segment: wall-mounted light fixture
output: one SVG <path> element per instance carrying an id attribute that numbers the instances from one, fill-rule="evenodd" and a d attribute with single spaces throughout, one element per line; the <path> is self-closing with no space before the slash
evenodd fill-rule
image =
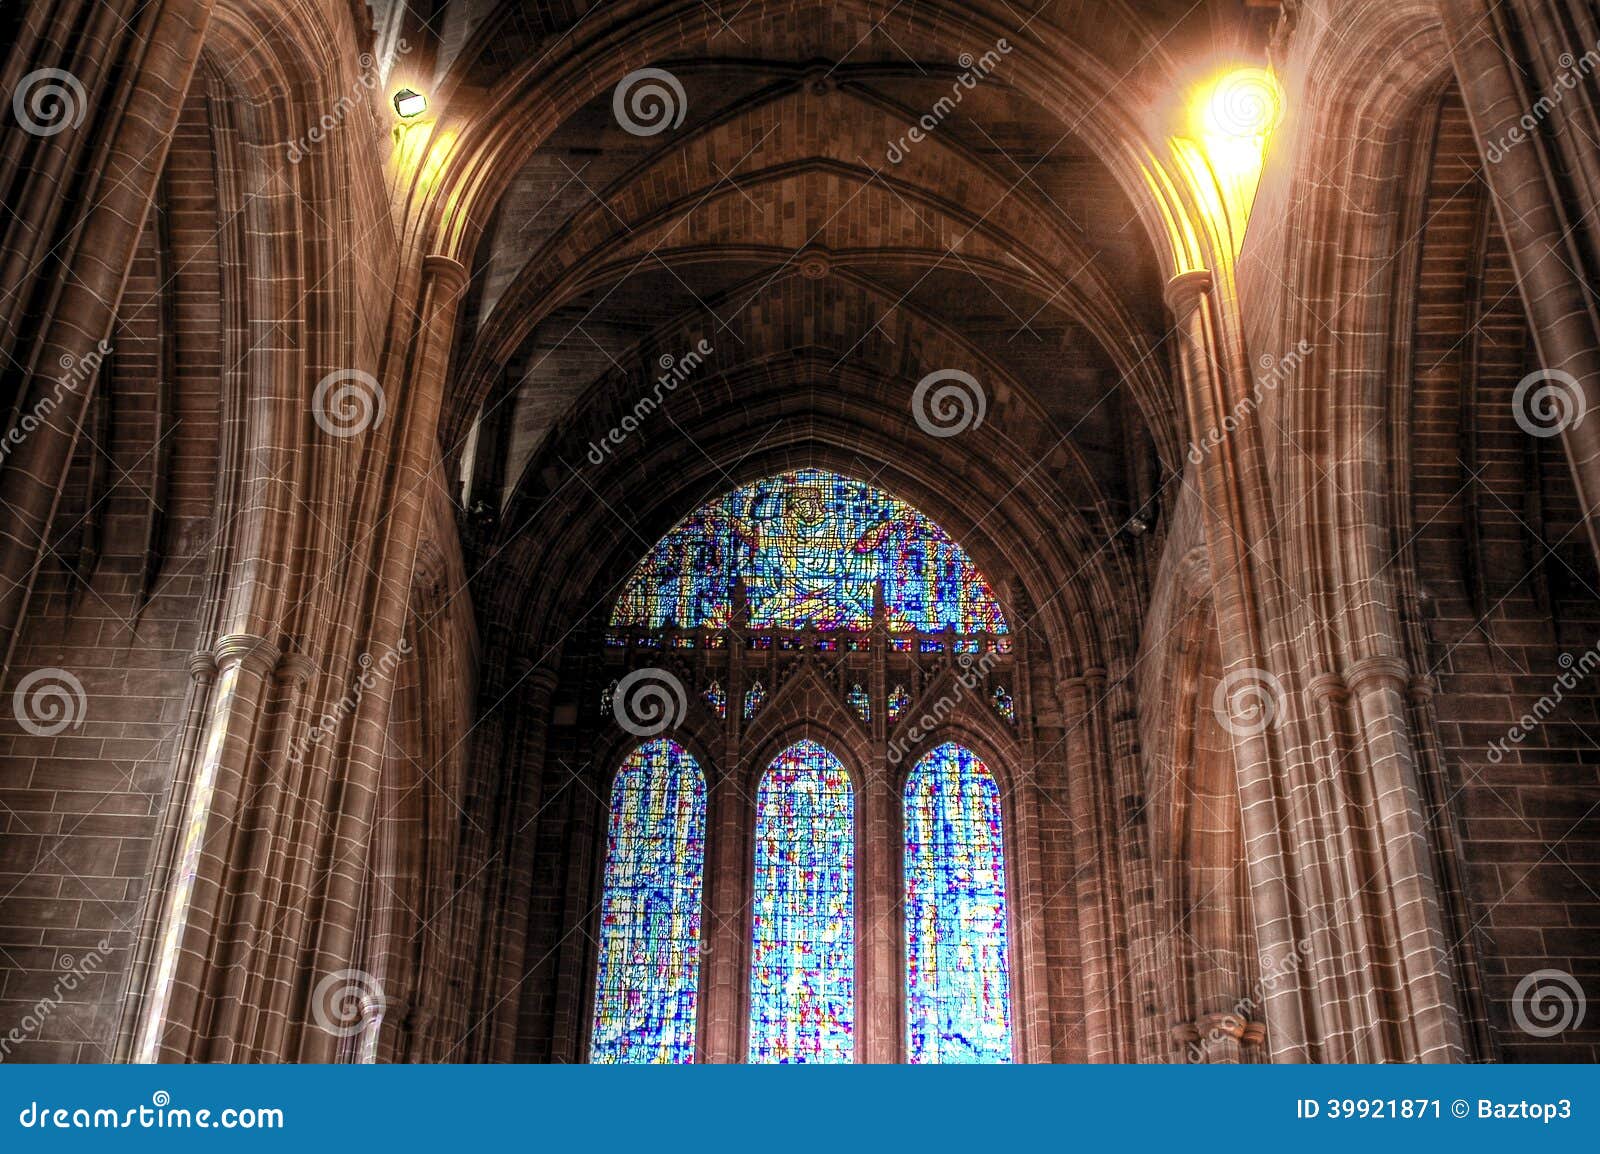
<path id="1" fill-rule="evenodd" d="M 409 88 L 403 88 L 394 94 L 393 103 L 396 111 L 400 117 L 408 119 L 416 117 L 425 111 L 427 107 L 426 97 L 421 93 Z"/>

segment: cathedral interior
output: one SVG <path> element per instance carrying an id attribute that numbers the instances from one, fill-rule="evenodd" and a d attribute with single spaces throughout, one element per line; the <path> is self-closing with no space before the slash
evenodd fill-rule
<path id="1" fill-rule="evenodd" d="M 1595 1062 L 1600 1054 L 1600 420 L 1600 252 L 1600 7 L 1588 0 L 32 0 L 0 11 L 0 375 L 11 398 L 0 460 L 0 1062 L 1026 1062 L 1030 1063 Z"/>

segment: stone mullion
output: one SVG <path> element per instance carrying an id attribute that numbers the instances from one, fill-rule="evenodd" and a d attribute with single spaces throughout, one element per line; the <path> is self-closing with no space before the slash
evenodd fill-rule
<path id="1" fill-rule="evenodd" d="M 1214 582 L 1213 599 L 1225 670 L 1261 669 L 1271 648 L 1261 612 L 1270 612 L 1258 564 L 1248 548 L 1268 501 L 1255 418 L 1245 418 L 1199 462 L 1197 482 L 1204 498 L 1207 545 Z M 1287 821 L 1279 794 L 1277 759 L 1267 731 L 1235 734 L 1234 744 L 1247 859 L 1251 876 L 1257 944 L 1262 956 L 1288 958 L 1295 951 L 1297 914 L 1293 895 L 1298 866 L 1292 866 L 1283 836 Z M 1213 308 L 1213 282 L 1209 271 L 1182 273 L 1168 284 L 1167 302 L 1175 318 L 1183 391 L 1194 436 L 1226 427 L 1225 418 L 1232 410 L 1223 364 L 1243 361 L 1225 352 Z M 1267 1034 L 1275 1058 L 1302 1062 L 1313 1057 L 1314 1043 L 1308 1032 L 1299 980 L 1283 980 L 1264 993 Z M 1231 393 L 1243 391 L 1240 381 Z"/>
<path id="2" fill-rule="evenodd" d="M 1592 95 L 1581 79 L 1566 89 L 1540 58 L 1539 47 L 1575 56 L 1592 49 L 1595 41 L 1568 44 L 1553 20 L 1542 19 L 1536 0 L 1438 0 L 1459 86 L 1480 147 L 1501 152 L 1483 165 L 1480 173 L 1490 188 L 1543 368 L 1571 374 L 1587 411 L 1600 407 L 1600 326 L 1588 282 L 1600 245 L 1600 227 L 1592 208 L 1569 221 L 1566 203 L 1580 207 L 1595 196 L 1581 174 L 1593 168 L 1592 145 L 1567 132 L 1565 144 L 1519 126 L 1539 99 L 1553 93 L 1563 102 L 1553 111 L 1570 118 L 1574 107 L 1588 111 L 1593 121 Z M 1600 560 L 1600 421 L 1565 420 L 1561 433 L 1594 555 Z"/>
<path id="3" fill-rule="evenodd" d="M 186 805 L 173 804 L 174 799 L 188 799 L 206 725 L 205 720 L 218 665 L 210 651 L 195 653 L 189 662 L 190 684 L 183 731 L 179 741 L 172 783 L 144 899 L 143 917 L 131 956 L 126 998 L 114 1055 L 116 1062 L 131 1060 L 140 1024 L 140 1013 L 147 1001 L 152 966 L 159 943 L 159 931 L 171 881 L 175 872 Z"/>
<path id="4" fill-rule="evenodd" d="M 1449 958 L 1419 788 L 1416 756 L 1407 726 L 1408 670 L 1397 658 L 1372 657 L 1357 663 L 1348 674 L 1357 725 L 1365 738 L 1381 854 L 1387 875 L 1378 890 L 1384 916 L 1391 924 L 1400 984 L 1393 1013 L 1403 1025 L 1398 1032 L 1406 1053 L 1382 1056 L 1414 1061 L 1460 1061 L 1464 1054 L 1460 1019 L 1449 974 Z"/>
<path id="5" fill-rule="evenodd" d="M 741 978 L 745 953 L 746 838 L 745 829 L 751 807 L 744 793 L 741 755 L 745 652 L 741 628 L 724 630 L 729 661 L 725 693 L 727 697 L 719 765 L 705 768 L 708 779 L 710 823 L 704 906 L 710 917 L 702 925 L 701 1015 L 703 1022 L 699 1032 L 705 1061 L 716 1063 L 743 1062 L 740 1027 L 744 988 Z"/>
<path id="6" fill-rule="evenodd" d="M 1013 783 L 1015 825 L 1012 839 L 1017 867 L 1018 894 L 1024 899 L 1015 906 L 1012 923 L 1019 927 L 1017 972 L 1021 980 L 1021 998 L 1012 993 L 1022 1020 L 1022 1059 L 1041 1064 L 1051 1061 L 1053 1042 L 1049 992 L 1049 952 L 1045 934 L 1046 886 L 1041 828 L 1040 791 L 1031 709 L 1020 711 L 1031 699 L 1020 690 L 1031 678 L 1020 654 L 1013 678 L 1012 694 L 1017 705 L 1021 752 L 1020 779 Z"/>
<path id="7" fill-rule="evenodd" d="M 67 374 L 64 381 L 45 374 L 86 363 L 112 332 L 120 299 L 201 49 L 212 6 L 210 0 L 168 0 L 153 19 L 128 101 L 113 131 L 96 197 L 77 231 L 79 247 L 71 268 L 62 276 L 51 316 L 43 327 L 38 356 L 15 358 L 35 366 L 22 387 L 19 414 L 39 414 L 39 425 L 14 446 L 0 471 L 0 500 L 7 512 L 0 534 L 0 647 L 7 668 L 49 529 L 74 451 L 96 374 Z"/>
<path id="8" fill-rule="evenodd" d="M 403 410 L 393 441 L 396 463 L 386 482 L 386 528 L 377 547 L 375 602 L 365 617 L 371 624 L 366 637 L 366 650 L 398 652 L 410 611 L 410 589 L 425 503 L 429 500 L 438 458 L 437 433 L 457 304 L 467 280 L 466 269 L 454 259 L 437 255 L 424 258 L 410 372 L 399 383 L 394 408 Z M 354 938 L 370 845 L 394 681 L 393 675 L 379 678 L 357 702 L 348 742 L 339 748 L 341 780 L 323 891 L 316 903 L 316 934 L 305 984 L 347 968 L 360 951 Z M 337 1039 L 326 1030 L 302 1029 L 297 1046 L 301 1061 L 329 1061 L 337 1054 Z"/>
<path id="9" fill-rule="evenodd" d="M 1104 901 L 1107 883 L 1100 849 L 1104 835 L 1095 798 L 1099 770 L 1091 714 L 1096 707 L 1086 678 L 1074 677 L 1058 683 L 1066 729 L 1067 773 L 1072 823 L 1085 1031 L 1085 1059 L 1090 1062 L 1111 1062 L 1119 1059 L 1118 1018 L 1113 1006 L 1112 959 L 1115 947 L 1113 924 Z"/>
<path id="10" fill-rule="evenodd" d="M 158 931 L 151 992 L 146 1004 L 134 1056 L 138 1061 L 185 1060 L 192 1057 L 199 1012 L 204 1004 L 211 967 L 211 944 L 229 881 L 226 860 L 232 844 L 245 767 L 257 756 L 254 745 L 267 686 L 280 654 L 265 638 L 236 634 L 220 639 L 215 649 L 218 674 L 194 780 L 184 800 L 181 837 Z"/>
<path id="11" fill-rule="evenodd" d="M 903 1010 L 901 946 L 904 902 L 900 844 L 895 837 L 900 763 L 891 764 L 888 757 L 887 674 L 889 635 L 879 596 L 870 633 L 867 687 L 870 706 L 870 759 L 860 791 L 861 840 L 863 849 L 857 883 L 862 915 L 858 1001 L 862 1009 L 858 1043 L 858 1060 L 881 1064 L 902 1061 Z"/>

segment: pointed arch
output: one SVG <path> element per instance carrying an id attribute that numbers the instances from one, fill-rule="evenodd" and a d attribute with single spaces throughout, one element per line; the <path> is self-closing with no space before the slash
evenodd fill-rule
<path id="1" fill-rule="evenodd" d="M 817 742 L 805 738 L 785 748 L 769 765 L 757 790 L 748 1056 L 752 1063 L 841 1063 L 854 1061 L 856 1012 L 855 805 L 853 784 L 841 760 Z"/>
<path id="2" fill-rule="evenodd" d="M 1013 1061 L 1009 916 L 1000 789 L 991 769 L 966 746 L 946 741 L 914 764 L 903 792 L 905 829 L 906 1058 L 913 1063 L 991 1063 Z"/>
<path id="3" fill-rule="evenodd" d="M 612 785 L 599 938 L 599 953 L 592 1019 L 590 1060 L 597 1063 L 688 1063 L 696 1057 L 707 782 L 695 758 L 680 744 L 664 737 L 639 746 L 623 762 Z"/>

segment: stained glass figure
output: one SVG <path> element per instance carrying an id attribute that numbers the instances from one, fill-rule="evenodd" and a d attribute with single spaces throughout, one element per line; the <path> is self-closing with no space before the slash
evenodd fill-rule
<path id="1" fill-rule="evenodd" d="M 751 684 L 745 695 L 742 712 L 745 721 L 749 721 L 757 714 L 764 703 L 766 692 L 762 682 L 758 680 Z"/>
<path id="2" fill-rule="evenodd" d="M 851 685 L 846 695 L 847 704 L 864 722 L 871 723 L 871 709 L 870 698 L 865 688 L 858 683 Z"/>
<path id="3" fill-rule="evenodd" d="M 891 631 L 939 632 L 950 626 L 960 633 L 1007 632 L 1006 620 L 990 586 L 967 553 L 946 532 L 906 503 L 866 483 L 815 469 L 801 469 L 745 485 L 695 510 L 654 546 L 629 577 L 613 611 L 612 627 L 725 626 L 731 618 L 734 582 L 744 582 L 752 626 L 759 628 L 870 629 L 876 584 L 881 582 Z"/>
<path id="4" fill-rule="evenodd" d="M 914 1063 L 991 1063 L 1012 1061 L 1007 912 L 1000 791 L 990 769 L 966 747 L 946 742 L 925 755 L 912 769 L 905 788 L 906 984 L 907 1056 Z"/>
<path id="5" fill-rule="evenodd" d="M 890 722 L 897 722 L 909 708 L 910 702 L 909 694 L 904 685 L 896 685 L 890 692 L 887 702 L 887 715 Z"/>
<path id="6" fill-rule="evenodd" d="M 612 715 L 614 695 L 619 685 L 618 679 L 613 679 L 602 692 L 600 707 L 602 716 L 608 717 Z"/>
<path id="7" fill-rule="evenodd" d="M 598 1063 L 684 1063 L 694 1061 L 700 950 L 704 836 L 706 804 L 704 776 L 691 754 L 670 739 L 657 739 L 638 748 L 625 760 L 613 783 L 600 925 L 598 971 L 594 998 L 591 1061 Z"/>
<path id="8" fill-rule="evenodd" d="M 995 710 L 1008 722 L 1015 723 L 1015 708 L 1013 699 L 1008 689 L 1001 685 L 995 685 L 992 691 L 992 699 Z"/>
<path id="9" fill-rule="evenodd" d="M 853 1061 L 855 922 L 853 800 L 851 782 L 839 760 L 816 742 L 803 739 L 780 754 L 766 771 L 758 788 L 757 808 L 749 1046 L 749 1061 L 770 1063 Z"/>
<path id="10" fill-rule="evenodd" d="M 704 699 L 718 718 L 726 718 L 727 702 L 726 693 L 718 680 L 713 680 L 704 691 Z"/>

